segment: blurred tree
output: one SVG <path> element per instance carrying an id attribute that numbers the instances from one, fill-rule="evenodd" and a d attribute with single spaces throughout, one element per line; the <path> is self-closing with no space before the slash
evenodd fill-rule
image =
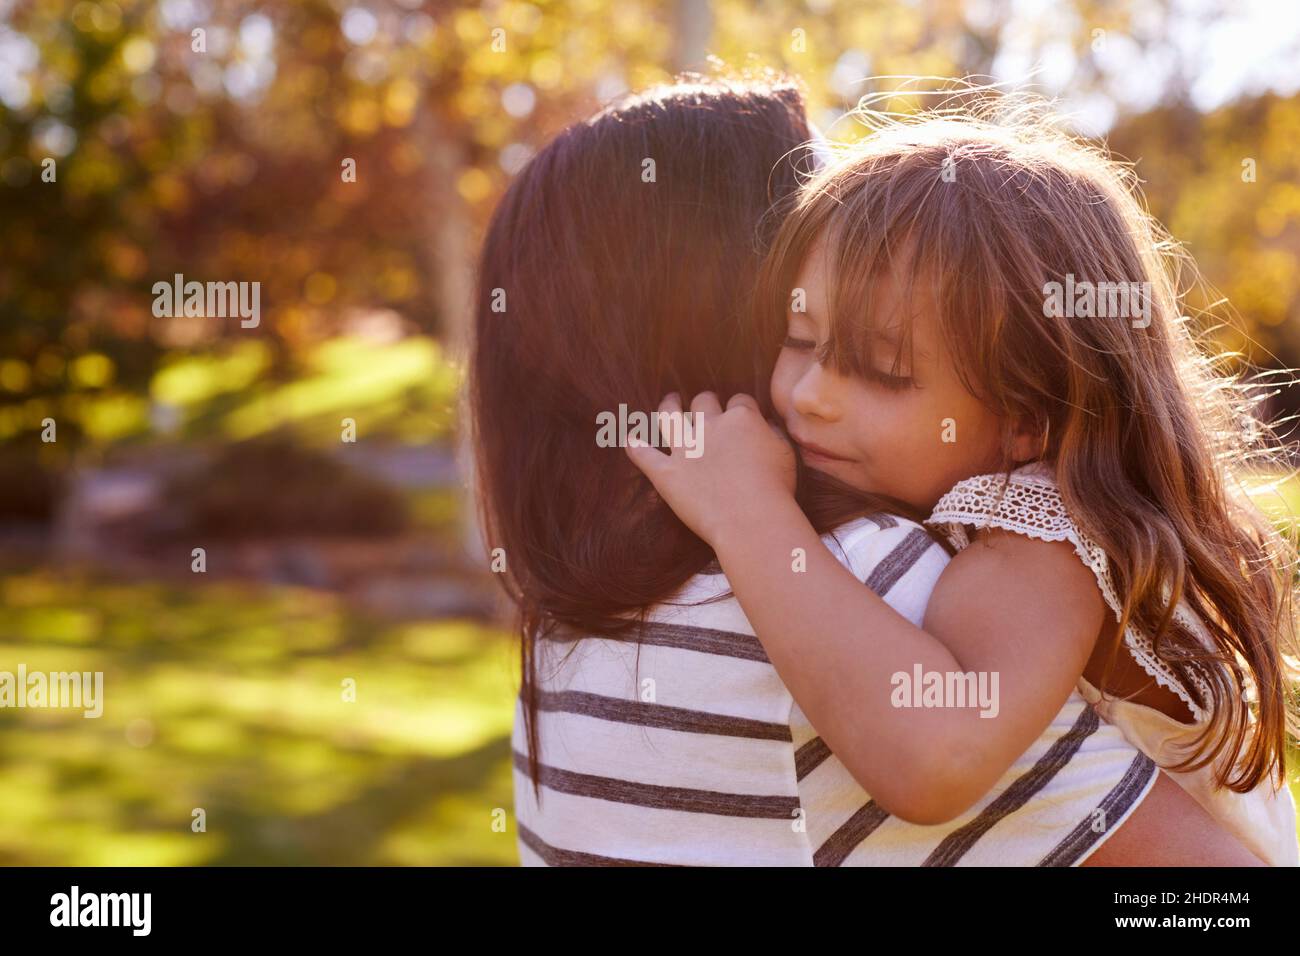
<path id="1" fill-rule="evenodd" d="M 888 75 L 1032 74 L 1040 87 L 1080 111 L 1083 126 L 1106 130 L 1149 180 L 1153 207 L 1189 246 L 1266 346 L 1297 365 L 1294 213 L 1296 100 L 1273 97 L 1227 105 L 1205 117 L 1192 108 L 1199 48 L 1174 41 L 1193 16 L 1167 0 L 1073 0 L 1035 18 L 1010 5 L 970 0 L 864 0 L 854 3 L 721 0 L 497 0 L 484 4 L 455 0 L 11 0 L 0 3 L 0 411 L 0 441 L 34 441 L 44 417 L 58 418 L 60 448 L 147 431 L 152 376 L 176 355 L 224 349 L 255 338 L 269 347 L 266 374 L 279 380 L 298 374 L 305 347 L 380 309 L 409 330 L 438 334 L 455 350 L 463 344 L 473 257 L 484 220 L 511 174 L 557 129 L 628 88 L 640 88 L 712 53 L 732 68 L 775 67 L 802 77 L 817 120 L 824 125 L 866 93 L 899 86 Z M 151 287 L 177 273 L 202 281 L 260 281 L 263 316 L 258 329 L 241 329 L 237 320 L 153 317 Z M 1215 2 L 1196 15 L 1200 30 L 1228 5 Z M 1239 178 L 1245 158 L 1257 159 L 1258 181 Z M 906 108 L 919 98 L 904 92 L 891 107 Z"/>
<path id="2" fill-rule="evenodd" d="M 411 329 L 461 339 L 477 227 L 508 176 L 556 127 L 628 85 L 661 78 L 668 31 L 649 4 L 614 6 L 606 2 L 473 4 L 449 2 L 254 2 L 34 0 L 12 4 L 0 24 L 0 181 L 0 242 L 6 253 L 0 281 L 0 439 L 33 441 L 46 415 L 58 418 L 60 447 L 73 447 L 87 430 L 103 438 L 145 428 L 150 377 L 171 352 L 204 351 L 253 335 L 273 345 L 270 375 L 290 377 L 302 345 L 337 333 L 358 310 L 390 309 Z M 194 281 L 261 281 L 262 324 L 254 331 L 235 320 L 152 316 L 152 285 L 179 273 Z M 46 159 L 54 161 L 53 181 L 41 178 Z"/>
<path id="3" fill-rule="evenodd" d="M 1240 353 L 1252 364 L 1264 368 L 1300 368 L 1300 156 L 1295 145 L 1300 139 L 1300 98 L 1269 95 L 1235 102 L 1205 115 L 1184 102 L 1168 105 L 1122 121 L 1110 134 L 1108 146 L 1133 162 L 1152 210 L 1194 260 L 1206 284 L 1193 286 L 1185 281 L 1188 311 L 1220 349 Z M 1300 411 L 1298 389 L 1286 389 L 1274 404 L 1275 413 Z"/>

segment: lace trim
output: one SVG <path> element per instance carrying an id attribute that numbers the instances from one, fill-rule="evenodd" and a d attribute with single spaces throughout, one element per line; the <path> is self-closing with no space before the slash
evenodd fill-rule
<path id="1" fill-rule="evenodd" d="M 1082 563 L 1094 573 L 1105 602 L 1119 621 L 1122 611 L 1105 552 L 1071 520 L 1048 465 L 1033 463 L 1012 471 L 1009 482 L 1003 474 L 980 475 L 960 482 L 941 498 L 925 523 L 944 535 L 958 551 L 971 543 L 965 527 L 1003 529 L 1044 541 L 1070 541 Z M 1151 638 L 1130 625 L 1125 628 L 1124 643 L 1138 664 L 1161 686 L 1180 696 L 1199 724 L 1208 716 L 1167 664 L 1155 652 Z M 1210 651 L 1214 646 L 1200 618 L 1181 600 L 1174 612 L 1174 623 L 1194 635 Z M 1204 678 L 1194 673 L 1190 675 L 1203 700 L 1212 700 L 1209 686 Z"/>

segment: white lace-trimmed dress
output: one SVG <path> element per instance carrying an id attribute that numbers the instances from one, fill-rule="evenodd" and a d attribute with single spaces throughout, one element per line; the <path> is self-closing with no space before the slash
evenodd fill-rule
<path id="1" fill-rule="evenodd" d="M 1094 573 L 1106 604 L 1119 620 L 1122 611 L 1105 552 L 1083 533 L 1067 511 L 1049 464 L 1036 462 L 1011 471 L 1009 482 L 1003 474 L 980 475 L 960 482 L 939 501 L 927 523 L 959 550 L 970 544 L 967 529 L 997 528 L 1048 541 L 1069 541 L 1082 562 Z M 1256 856 L 1273 866 L 1300 866 L 1294 798 L 1284 785 L 1279 791 L 1269 779 L 1245 795 L 1216 785 L 1212 766 L 1181 774 L 1165 771 Z M 1107 722 L 1118 727 L 1129 741 L 1163 768 L 1177 763 L 1186 756 L 1186 746 L 1202 731 L 1210 716 L 1153 648 L 1151 638 L 1128 625 L 1123 644 L 1150 677 L 1184 701 L 1196 721 L 1187 725 L 1149 706 L 1105 696 L 1083 677 L 1077 689 Z M 1212 649 L 1206 626 L 1184 601 L 1175 608 L 1174 625 L 1194 635 Z M 1201 700 L 1210 700 L 1209 689 L 1203 678 L 1194 676 Z"/>

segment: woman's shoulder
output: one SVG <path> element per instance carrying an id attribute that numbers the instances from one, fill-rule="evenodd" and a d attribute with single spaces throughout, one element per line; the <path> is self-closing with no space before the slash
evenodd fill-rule
<path id="1" fill-rule="evenodd" d="M 847 521 L 822 536 L 822 540 L 833 553 L 842 558 L 888 551 L 907 542 L 910 548 L 923 550 L 932 545 L 943 551 L 940 536 L 923 524 L 902 516 L 884 512 L 875 512 Z"/>
<path id="2" fill-rule="evenodd" d="M 878 512 L 847 521 L 821 537 L 823 544 L 858 579 L 919 626 L 926 605 L 939 576 L 950 560 L 950 555 L 938 536 L 921 524 L 902 516 Z M 714 601 L 731 596 L 730 584 L 715 558 L 689 581 L 669 603 L 690 603 L 703 600 Z M 806 557 L 795 549 L 791 555 L 791 573 L 806 571 Z"/>
<path id="3" fill-rule="evenodd" d="M 854 569 L 872 564 L 898 551 L 898 557 L 913 553 L 946 563 L 948 555 L 939 536 L 922 524 L 902 516 L 883 512 L 875 512 L 847 521 L 821 536 L 823 543 L 843 563 Z M 722 577 L 723 570 L 715 557 L 699 573 L 705 577 Z"/>
<path id="4" fill-rule="evenodd" d="M 885 513 L 876 513 L 847 522 L 823 537 L 825 545 L 856 577 L 907 617 L 918 622 L 923 618 L 925 606 L 939 576 L 950 559 L 949 553 L 935 534 L 921 524 L 901 516 Z"/>

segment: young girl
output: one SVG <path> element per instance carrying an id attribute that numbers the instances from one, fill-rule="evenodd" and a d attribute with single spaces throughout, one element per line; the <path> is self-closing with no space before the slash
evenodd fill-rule
<path id="1" fill-rule="evenodd" d="M 875 134 L 819 173 L 781 228 L 760 281 L 760 300 L 788 327 L 771 383 L 772 402 L 805 463 L 865 492 L 895 497 L 921 510 L 959 551 L 938 580 L 921 627 L 906 620 L 829 553 L 794 502 L 795 455 L 748 396 L 734 396 L 723 410 L 711 392 L 696 395 L 690 407 L 703 415 L 703 455 L 632 446 L 628 453 L 682 520 L 711 545 L 771 661 L 828 745 L 883 808 L 914 823 L 946 822 L 978 800 L 1077 689 L 1259 858 L 1276 866 L 1298 863 L 1294 805 L 1284 781 L 1292 627 L 1289 609 L 1293 553 L 1247 501 L 1238 474 L 1254 436 L 1242 398 L 1201 359 L 1179 314 L 1176 271 L 1162 255 L 1167 243 L 1139 204 L 1128 172 L 1040 120 L 998 120 L 969 113 L 881 119 Z M 903 565 L 913 558 L 904 543 L 890 560 Z M 660 408 L 681 409 L 675 393 Z"/>

